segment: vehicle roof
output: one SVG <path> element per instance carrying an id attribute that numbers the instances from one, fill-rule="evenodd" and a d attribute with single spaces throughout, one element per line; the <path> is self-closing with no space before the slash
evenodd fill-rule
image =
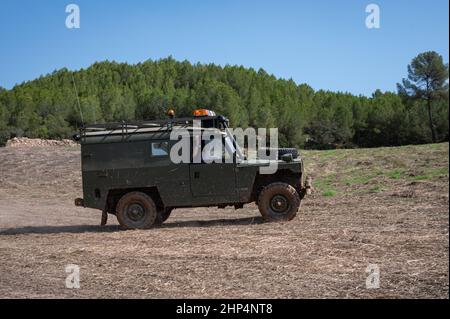
<path id="1" fill-rule="evenodd" d="M 181 118 L 172 118 L 159 120 L 155 120 L 126 122 L 127 121 L 110 123 L 92 124 L 86 125 L 80 129 L 81 137 L 95 136 L 120 134 L 125 135 L 145 133 L 169 132 L 175 129 L 183 129 L 192 130 L 194 121 L 196 120 L 204 122 L 204 121 L 225 120 L 223 116 L 218 115 L 216 116 L 187 117 Z M 213 127 L 212 129 L 216 130 L 218 129 Z M 201 128 L 204 130 L 208 128 Z"/>
<path id="2" fill-rule="evenodd" d="M 83 134 L 84 137 L 96 136 L 113 135 L 128 135 L 144 133 L 157 133 L 170 132 L 176 129 L 182 129 L 186 130 L 191 131 L 195 129 L 200 129 L 203 131 L 207 131 L 216 132 L 222 134 L 226 133 L 217 128 L 201 128 L 190 126 L 183 126 L 177 125 L 170 128 L 165 127 L 143 128 L 135 128 L 123 130 L 120 129 L 108 130 L 88 131 Z"/>
<path id="3" fill-rule="evenodd" d="M 126 121 L 111 123 L 107 123 L 84 125 L 80 130 L 80 134 L 74 138 L 82 144 L 98 144 L 135 141 L 158 140 L 166 140 L 170 138 L 170 133 L 175 129 L 183 129 L 189 131 L 200 128 L 203 131 L 209 131 L 213 134 L 226 134 L 222 130 L 218 128 L 218 124 L 223 122 L 228 123 L 227 119 L 219 114 L 212 116 L 195 116 L 180 118 L 171 118 L 158 120 L 136 121 Z M 201 121 L 201 127 L 194 126 L 196 120 Z"/>

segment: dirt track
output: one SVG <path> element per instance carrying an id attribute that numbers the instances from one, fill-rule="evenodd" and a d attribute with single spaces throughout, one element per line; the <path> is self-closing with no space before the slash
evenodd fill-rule
<path id="1" fill-rule="evenodd" d="M 111 217 L 108 227 L 99 228 L 100 213 L 94 210 L 74 208 L 73 198 L 81 196 L 78 148 L 62 147 L 0 148 L 0 298 L 36 297 L 93 298 L 116 297 L 175 298 L 189 297 L 299 298 L 306 297 L 391 298 L 410 297 L 449 298 L 448 143 L 439 145 L 369 150 L 350 150 L 319 152 L 304 152 L 309 171 L 317 181 L 317 192 L 303 201 L 300 215 L 291 222 L 282 224 L 263 224 L 256 206 L 251 205 L 242 210 L 194 209 L 175 210 L 170 219 L 161 227 L 145 231 L 119 231 L 115 219 Z M 78 264 L 81 270 L 81 289 L 65 289 L 66 264 Z M 380 270 L 380 289 L 366 289 L 366 266 L 376 263 Z"/>

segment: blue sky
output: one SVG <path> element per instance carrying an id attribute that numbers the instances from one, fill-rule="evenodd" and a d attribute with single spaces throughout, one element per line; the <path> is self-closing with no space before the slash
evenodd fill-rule
<path id="1" fill-rule="evenodd" d="M 193 62 L 240 65 L 257 69 L 262 68 L 278 77 L 291 78 L 298 83 L 308 83 L 312 88 L 369 95 L 376 89 L 394 91 L 396 83 L 406 76 L 406 67 L 413 57 L 423 51 L 434 50 L 442 54 L 447 63 L 449 54 L 449 21 L 447 0 L 393 0 L 387 1 L 366 0 L 332 0 L 298 1 L 232 0 L 215 1 L 205 0 L 165 1 L 113 0 L 0 0 L 0 86 L 7 88 L 63 67 L 74 70 L 87 67 L 96 61 L 107 60 L 135 63 L 149 59 L 157 59 L 171 55 L 178 60 L 186 59 Z M 369 29 L 365 27 L 366 6 L 371 3 L 379 4 L 381 12 L 381 29 Z M 81 28 L 69 30 L 65 25 L 67 14 L 64 7 L 71 2 L 79 5 L 81 13 Z"/>

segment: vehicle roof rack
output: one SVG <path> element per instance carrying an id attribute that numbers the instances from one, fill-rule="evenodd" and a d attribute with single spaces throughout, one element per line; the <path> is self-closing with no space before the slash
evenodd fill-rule
<path id="1" fill-rule="evenodd" d="M 175 118 L 158 120 L 136 121 L 128 121 L 116 122 L 97 124 L 88 124 L 81 127 L 81 132 L 89 132 L 119 130 L 135 129 L 144 128 L 157 128 L 157 127 L 170 129 L 172 126 L 179 125 L 185 126 L 193 124 L 193 120 L 211 120 L 218 119 L 218 116 L 205 116 L 201 117 L 195 117 Z"/>

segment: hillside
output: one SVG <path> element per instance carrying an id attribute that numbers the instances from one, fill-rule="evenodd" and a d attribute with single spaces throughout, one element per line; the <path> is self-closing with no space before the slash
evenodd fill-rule
<path id="1" fill-rule="evenodd" d="M 176 210 L 163 226 L 146 231 L 119 231 L 114 217 L 105 228 L 98 227 L 101 212 L 73 207 L 73 198 L 81 196 L 80 156 L 78 147 L 14 147 L 0 148 L 0 264 L 0 297 L 88 297 L 219 298 L 297 298 L 301 297 L 388 298 L 449 298 L 449 172 L 449 144 L 443 144 L 350 150 L 302 151 L 308 171 L 314 178 L 315 192 L 304 200 L 298 217 L 286 224 L 263 223 L 256 206 L 250 205 L 241 210 L 205 208 Z M 64 289 L 65 265 L 76 263 L 81 267 L 81 290 Z M 380 289 L 366 289 L 366 266 L 376 263 L 380 270 Z"/>
<path id="2" fill-rule="evenodd" d="M 178 116 L 190 115 L 192 110 L 199 107 L 209 108 L 230 118 L 233 127 L 279 127 L 281 145 L 301 146 L 310 148 L 367 147 L 427 143 L 431 141 L 425 104 L 405 101 L 396 93 L 375 91 L 371 97 L 355 96 L 347 93 L 322 91 L 315 91 L 306 84 L 298 84 L 291 80 L 278 79 L 261 69 L 257 71 L 239 66 L 194 65 L 186 61 L 179 62 L 171 58 L 155 61 L 148 61 L 134 65 L 111 62 L 96 63 L 88 68 L 74 72 L 64 69 L 17 86 L 10 90 L 0 90 L 0 146 L 10 137 L 19 136 L 51 138 L 65 138 L 70 136 L 83 121 L 88 123 L 137 119 L 153 119 L 163 117 L 168 108 L 174 108 Z M 433 103 L 434 122 L 438 141 L 448 141 L 448 92 L 442 101 Z"/>

